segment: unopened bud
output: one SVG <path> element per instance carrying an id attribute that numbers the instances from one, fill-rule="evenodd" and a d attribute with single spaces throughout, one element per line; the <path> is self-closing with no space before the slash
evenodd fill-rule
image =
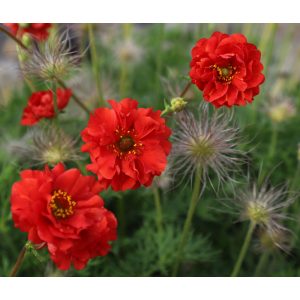
<path id="1" fill-rule="evenodd" d="M 176 97 L 171 100 L 171 104 L 170 108 L 172 112 L 179 112 L 183 110 L 184 109 L 188 102 L 184 100 L 184 99 L 180 97 Z"/>

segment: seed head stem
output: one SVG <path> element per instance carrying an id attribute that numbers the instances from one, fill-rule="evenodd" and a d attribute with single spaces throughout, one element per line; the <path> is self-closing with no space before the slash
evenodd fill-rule
<path id="1" fill-rule="evenodd" d="M 231 277 L 235 277 L 238 276 L 239 273 L 241 268 L 242 263 L 244 260 L 246 254 L 249 247 L 250 243 L 256 224 L 255 222 L 250 222 L 248 230 L 243 244 L 233 270 L 231 274 Z"/>
<path id="2" fill-rule="evenodd" d="M 187 216 L 184 225 L 179 245 L 175 262 L 172 274 L 172 276 L 177 276 L 178 271 L 182 260 L 182 256 L 184 251 L 185 246 L 187 242 L 188 236 L 190 229 L 192 221 L 197 205 L 198 202 L 200 198 L 201 185 L 202 173 L 202 168 L 198 167 L 196 171 L 194 185 L 190 204 Z"/>
<path id="3" fill-rule="evenodd" d="M 188 91 L 192 84 L 191 80 L 185 87 L 181 93 L 180 96 L 181 97 L 183 98 Z"/>
<path id="4" fill-rule="evenodd" d="M 90 113 L 90 111 L 85 105 L 74 92 L 73 90 L 72 93 L 72 97 L 77 104 L 89 115 Z M 58 84 L 62 87 L 66 89 L 67 87 L 65 83 L 60 79 L 59 78 L 55 78 Z"/>

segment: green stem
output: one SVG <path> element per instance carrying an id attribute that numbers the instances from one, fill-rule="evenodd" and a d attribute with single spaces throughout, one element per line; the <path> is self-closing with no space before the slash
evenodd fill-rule
<path id="1" fill-rule="evenodd" d="M 267 72 L 270 63 L 273 55 L 273 51 L 276 33 L 277 28 L 277 24 L 271 23 L 267 24 L 265 24 L 261 38 L 258 48 L 261 51 L 262 55 L 262 59 L 264 66 L 265 72 Z M 256 99 L 253 103 L 253 107 L 252 112 L 253 116 L 252 119 L 254 123 L 257 121 L 258 104 L 259 106 L 261 102 L 261 99 L 264 99 L 266 94 L 266 88 L 262 88 L 261 92 L 256 98 Z"/>
<path id="2" fill-rule="evenodd" d="M 233 270 L 231 274 L 231 277 L 235 277 L 239 274 L 242 263 L 245 257 L 247 251 L 249 247 L 250 243 L 254 230 L 256 226 L 256 223 L 252 222 L 251 221 L 242 247 L 239 254 L 238 258 L 236 262 Z"/>
<path id="3" fill-rule="evenodd" d="M 269 252 L 264 252 L 260 257 L 259 261 L 255 270 L 254 276 L 257 277 L 259 277 L 262 272 L 265 268 L 266 264 L 268 261 L 269 256 Z"/>
<path id="4" fill-rule="evenodd" d="M 160 198 L 159 189 L 155 187 L 154 189 L 153 187 L 153 192 L 155 205 L 156 213 L 156 222 L 159 235 L 161 235 L 163 231 L 163 225 L 162 220 L 163 222 L 163 216 L 162 211 Z"/>
<path id="5" fill-rule="evenodd" d="M 9 276 L 11 277 L 15 277 L 21 266 L 24 260 L 26 252 L 26 246 L 23 246 L 22 250 L 21 251 L 18 256 L 17 260 L 12 270 L 11 271 Z"/>
<path id="6" fill-rule="evenodd" d="M 105 102 L 103 96 L 101 81 L 100 63 L 99 56 L 98 54 L 97 56 L 97 51 L 95 39 L 93 31 L 93 24 L 88 24 L 88 31 L 91 49 L 91 56 L 92 68 L 94 75 L 96 83 L 98 94 L 100 102 L 100 106 L 104 107 L 105 106 Z"/>
<path id="7" fill-rule="evenodd" d="M 129 83 L 128 78 L 129 74 L 128 69 L 128 64 L 126 60 L 127 59 L 122 59 L 120 65 L 120 70 L 119 93 L 121 98 L 123 98 L 127 96 L 126 94 L 127 94 Z M 131 38 L 132 32 L 132 24 L 124 24 L 122 25 L 123 33 L 123 37 L 125 41 Z"/>
<path id="8" fill-rule="evenodd" d="M 179 245 L 175 262 L 172 274 L 172 276 L 177 276 L 178 271 L 182 260 L 182 257 L 186 243 L 188 238 L 188 234 L 189 234 L 192 221 L 199 199 L 200 199 L 201 185 L 202 170 L 199 166 L 196 171 L 194 185 L 190 204 L 187 216 L 184 225 Z"/>

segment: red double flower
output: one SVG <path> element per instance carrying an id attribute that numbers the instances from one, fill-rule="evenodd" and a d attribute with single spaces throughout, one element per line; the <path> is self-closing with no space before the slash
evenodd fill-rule
<path id="1" fill-rule="evenodd" d="M 192 82 L 197 85 L 199 89 L 203 91 L 203 98 L 217 107 L 223 106 L 244 105 L 253 101 L 253 97 L 259 93 L 259 85 L 263 83 L 265 78 L 262 72 L 263 66 L 260 60 L 262 55 L 255 45 L 248 43 L 246 37 L 241 34 L 234 34 L 230 35 L 216 32 L 209 38 L 203 38 L 198 41 L 192 51 L 192 60 L 190 64 L 190 75 Z"/>
<path id="2" fill-rule="evenodd" d="M 161 111 L 154 111 L 150 108 L 138 108 L 138 101 L 127 98 L 119 102 L 112 100 L 108 101 L 113 109 L 105 108 L 98 108 L 91 116 L 88 125 L 81 133 L 82 138 L 85 143 L 82 148 L 82 151 L 89 152 L 92 163 L 86 168 L 96 174 L 99 180 L 106 189 L 110 184 L 114 190 L 120 190 L 135 189 L 142 185 L 149 186 L 152 182 L 154 175 L 160 175 L 164 170 L 167 163 L 167 157 L 171 148 L 171 143 L 168 141 L 171 131 L 166 125 L 164 119 L 160 117 Z"/>
<path id="3" fill-rule="evenodd" d="M 36 124 L 40 119 L 45 118 L 53 118 L 55 115 L 53 96 L 53 91 L 49 90 L 44 91 L 39 91 L 32 94 L 25 109 L 24 109 L 21 121 L 21 125 L 28 125 L 30 126 Z M 72 94 L 71 89 L 57 89 L 56 93 L 57 107 L 60 110 L 64 109 L 67 105 L 69 101 Z"/>
<path id="4" fill-rule="evenodd" d="M 26 170 L 21 172 L 21 180 L 15 183 L 12 188 L 11 201 L 11 208 L 13 220 L 16 226 L 22 231 L 28 233 L 28 239 L 35 244 L 44 244 L 48 248 L 51 258 L 55 263 L 59 269 L 66 270 L 73 264 L 77 270 L 84 268 L 89 259 L 98 256 L 102 256 L 107 254 L 110 248 L 109 242 L 116 239 L 116 232 L 117 222 L 115 216 L 111 212 L 104 208 L 104 203 L 102 199 L 98 194 L 101 189 L 100 184 L 91 176 L 83 176 L 78 169 L 73 169 L 65 170 L 64 166 L 60 163 L 51 170 L 46 166 L 44 171 Z"/>
<path id="5" fill-rule="evenodd" d="M 42 41 L 47 39 L 49 35 L 49 29 L 53 26 L 49 23 L 5 23 L 6 26 L 9 27 L 13 34 L 17 36 L 21 36 L 22 37 L 25 33 L 29 34 L 35 39 L 39 41 Z"/>

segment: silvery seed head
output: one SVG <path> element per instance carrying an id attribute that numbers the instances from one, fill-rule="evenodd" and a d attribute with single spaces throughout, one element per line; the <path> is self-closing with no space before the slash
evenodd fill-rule
<path id="1" fill-rule="evenodd" d="M 293 202 L 294 198 L 291 192 L 287 190 L 286 186 L 272 186 L 265 181 L 261 186 L 255 183 L 250 183 L 250 179 L 248 185 L 244 190 L 238 191 L 233 202 L 235 208 L 240 217 L 240 221 L 248 220 L 258 225 L 268 231 L 270 236 L 272 232 L 274 236 L 278 232 L 284 231 L 288 230 L 283 226 L 283 221 L 288 218 L 285 209 Z"/>
<path id="2" fill-rule="evenodd" d="M 70 31 L 66 29 L 63 33 L 51 35 L 48 40 L 43 43 L 37 43 L 33 45 L 26 60 L 23 64 L 22 70 L 26 78 L 49 82 L 50 82 L 58 78 L 61 79 L 67 76 L 77 68 L 82 58 L 83 54 L 73 47 L 72 41 L 73 37 L 70 36 Z"/>
<path id="3" fill-rule="evenodd" d="M 119 42 L 115 47 L 115 51 L 114 52 L 115 56 L 119 62 L 124 62 L 130 64 L 130 65 L 137 64 L 142 60 L 144 55 L 144 51 L 142 47 L 133 39 L 132 38 L 128 38 Z"/>
<path id="4" fill-rule="evenodd" d="M 37 165 L 41 165 L 48 164 L 51 166 L 55 165 L 60 162 L 72 161 L 80 159 L 80 156 L 78 154 L 78 150 L 75 148 L 76 140 L 74 140 L 60 129 L 55 126 L 49 126 L 51 127 L 38 128 L 34 128 L 29 131 L 24 138 L 17 143 L 9 144 L 8 150 L 12 153 L 22 161 L 29 162 L 32 166 Z"/>
<path id="5" fill-rule="evenodd" d="M 275 97 L 277 98 L 272 98 L 267 105 L 265 109 L 268 116 L 272 122 L 272 123 L 277 124 L 281 123 L 295 116 L 297 112 L 296 107 L 292 100 L 290 98 L 284 97 Z"/>
<path id="6" fill-rule="evenodd" d="M 258 236 L 258 240 L 256 243 L 256 249 L 260 252 L 274 252 L 280 250 L 288 254 L 292 246 L 292 235 L 290 231 L 286 229 L 277 229 L 269 230 L 268 228 L 264 228 L 259 231 Z"/>
<path id="7" fill-rule="evenodd" d="M 210 115 L 209 107 L 206 103 L 202 103 L 196 113 L 185 110 L 177 114 L 176 119 L 176 126 L 173 132 L 173 143 L 171 155 L 171 164 L 175 173 L 183 178 L 188 177 L 192 177 L 197 168 L 201 168 L 204 180 L 211 180 L 210 175 L 214 173 L 217 177 L 219 183 L 230 180 L 230 174 L 237 169 L 238 165 L 243 161 L 244 153 L 237 148 L 239 139 L 239 129 L 235 124 L 230 125 L 232 118 L 232 114 L 219 110 L 215 110 Z"/>

